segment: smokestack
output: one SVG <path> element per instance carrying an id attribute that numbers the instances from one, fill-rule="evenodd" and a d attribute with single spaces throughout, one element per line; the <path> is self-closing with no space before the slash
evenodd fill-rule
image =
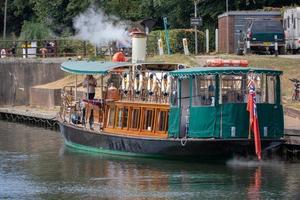
<path id="1" fill-rule="evenodd" d="M 140 31 L 136 31 L 131 33 L 132 39 L 132 63 L 137 63 L 144 62 L 146 57 L 146 47 L 147 37 L 146 33 Z"/>

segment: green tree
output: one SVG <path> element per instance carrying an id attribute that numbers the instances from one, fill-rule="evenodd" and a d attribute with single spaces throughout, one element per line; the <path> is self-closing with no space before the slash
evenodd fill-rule
<path id="1" fill-rule="evenodd" d="M 25 21 L 22 27 L 20 37 L 21 40 L 38 40 L 42 39 L 49 38 L 52 36 L 51 30 L 48 27 L 48 26 L 42 23 L 33 22 Z"/>
<path id="2" fill-rule="evenodd" d="M 32 4 L 31 0 L 27 1 L 19 0 L 10 0 L 8 1 L 7 10 L 7 35 L 9 35 L 9 33 L 15 33 L 19 35 L 21 28 L 23 24 L 24 20 L 30 20 L 34 17 L 34 13 L 32 9 Z M 3 29 L 3 25 L 4 5 L 4 1 L 0 1 L 0 17 L 1 23 L 0 21 L 1 28 L 0 26 L 1 34 L 2 34 Z"/>
<path id="3" fill-rule="evenodd" d="M 69 25 L 71 25 L 66 21 L 67 11 L 66 7 L 67 8 L 69 1 L 70 0 L 50 0 L 52 1 L 46 0 L 32 0 L 33 4 L 33 9 L 37 17 L 37 21 L 43 24 L 45 24 L 49 27 L 56 33 L 60 33 Z"/>

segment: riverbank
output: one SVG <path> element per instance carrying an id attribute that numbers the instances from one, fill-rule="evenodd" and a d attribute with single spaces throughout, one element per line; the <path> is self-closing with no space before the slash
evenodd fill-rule
<path id="1" fill-rule="evenodd" d="M 57 116 L 59 109 L 57 107 L 50 110 L 42 109 L 38 108 L 34 108 L 26 106 L 14 106 L 16 107 L 10 106 L 6 106 L 8 107 L 0 107 L 0 120 L 6 120 L 23 123 L 28 123 L 34 125 L 43 127 L 48 128 L 58 129 Z"/>

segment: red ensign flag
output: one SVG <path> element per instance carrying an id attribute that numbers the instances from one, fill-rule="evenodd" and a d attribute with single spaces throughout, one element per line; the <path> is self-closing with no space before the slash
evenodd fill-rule
<path id="1" fill-rule="evenodd" d="M 256 154 L 259 160 L 261 160 L 261 144 L 259 126 L 257 113 L 256 104 L 256 98 L 255 85 L 253 80 L 251 80 L 249 84 L 249 91 L 247 105 L 247 111 L 249 111 L 249 130 L 252 130 L 254 134 L 255 146 L 255 148 Z"/>

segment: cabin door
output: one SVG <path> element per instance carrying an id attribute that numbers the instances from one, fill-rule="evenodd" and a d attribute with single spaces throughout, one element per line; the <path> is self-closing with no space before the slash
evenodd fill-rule
<path id="1" fill-rule="evenodd" d="M 190 80 L 188 79 L 183 79 L 181 82 L 181 98 L 180 96 L 181 102 L 180 106 L 181 104 L 180 111 L 181 109 L 180 126 L 180 130 L 179 137 L 183 137 L 187 135 L 188 133 L 189 114 L 190 98 Z"/>

